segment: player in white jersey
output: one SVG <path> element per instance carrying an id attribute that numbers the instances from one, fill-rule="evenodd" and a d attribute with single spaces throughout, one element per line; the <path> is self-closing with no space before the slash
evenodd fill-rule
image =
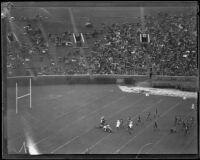
<path id="1" fill-rule="evenodd" d="M 117 120 L 116 124 L 116 128 L 119 129 L 121 124 L 120 120 Z"/>
<path id="2" fill-rule="evenodd" d="M 104 126 L 106 122 L 104 116 L 102 116 L 100 122 L 100 126 Z"/>
<path id="3" fill-rule="evenodd" d="M 111 133 L 112 131 L 112 127 L 111 129 L 110 125 L 105 125 L 103 128 L 105 132 L 107 132 Z"/>
<path id="4" fill-rule="evenodd" d="M 131 133 L 131 131 L 133 127 L 133 122 L 134 121 L 130 120 L 128 126 L 128 131 L 130 135 Z"/>

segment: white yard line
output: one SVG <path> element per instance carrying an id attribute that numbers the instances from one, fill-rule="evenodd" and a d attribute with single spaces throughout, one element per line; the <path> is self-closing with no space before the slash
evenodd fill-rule
<path id="1" fill-rule="evenodd" d="M 20 153 L 21 152 L 24 146 L 24 143 L 23 143 L 19 151 L 17 152 Z"/>
<path id="2" fill-rule="evenodd" d="M 58 147 L 49 153 L 51 153 L 52 154 L 63 147 L 70 143 L 74 140 L 78 138 L 80 136 L 75 136 L 75 137 L 68 141 L 62 145 Z"/>
<path id="3" fill-rule="evenodd" d="M 32 145 L 36 145 L 44 141 L 51 136 L 47 136 L 49 137 L 46 137 L 42 139 L 41 139 Z M 49 124 L 47 128 L 46 126 L 44 130 L 48 129 L 50 125 L 51 126 L 53 124 Z M 99 99 L 100 98 L 96 98 L 94 101 L 94 102 Z M 20 138 L 22 136 L 20 135 L 18 138 Z M 55 120 L 58 118 L 59 118 L 58 116 Z M 10 141 L 16 140 L 14 139 Z M 79 110 L 81 109 L 80 107 Z M 62 116 L 64 116 L 63 114 Z M 81 118 L 83 118 L 82 116 Z M 85 106 L 85 105 L 84 104 L 84 106 Z M 68 111 L 68 113 L 69 113 L 69 112 Z M 71 112 L 70 111 L 70 113 L 71 113 Z"/>
<path id="4" fill-rule="evenodd" d="M 40 143 L 48 138 L 50 138 L 48 137 L 50 136 L 46 137 L 34 143 L 33 146 L 34 146 Z"/>
<path id="5" fill-rule="evenodd" d="M 120 152 L 120 150 L 122 150 L 124 148 L 138 136 L 144 132 L 145 130 L 146 129 L 150 127 L 154 122 L 154 121 L 149 124 L 150 125 L 145 126 L 143 130 L 140 131 L 142 132 L 140 132 L 132 138 L 126 143 L 123 145 L 118 149 L 113 153 L 116 153 Z M 160 118 L 164 116 L 179 105 L 184 101 L 181 101 L 177 103 L 173 106 L 167 110 L 167 111 L 160 115 Z"/>
<path id="6" fill-rule="evenodd" d="M 82 107 L 88 106 L 90 104 L 95 102 L 100 99 L 105 97 L 106 96 L 100 97 L 101 98 L 94 96 L 96 97 L 91 97 L 95 99 L 91 102 L 92 101 L 90 101 L 83 105 L 78 107 L 78 110 L 73 111 L 75 110 L 71 111 L 64 112 L 63 114 L 62 114 L 56 117 L 55 120 L 56 120 L 62 117 L 72 113 L 76 111 L 80 111 L 80 110 L 84 108 Z M 46 126 L 46 129 L 53 124 L 51 122 L 48 126 L 47 128 Z"/>
<path id="7" fill-rule="evenodd" d="M 63 128 L 59 130 L 58 130 L 57 134 L 58 133 L 62 131 L 68 127 L 74 124 L 75 123 L 76 123 L 84 119 L 89 117 L 90 115 L 95 113 L 105 108 L 110 106 L 111 104 L 115 103 L 124 98 L 126 97 L 124 96 L 121 97 L 116 100 L 112 101 L 112 102 L 105 105 L 103 107 L 96 111 L 90 113 L 89 115 L 80 117 L 80 118 L 74 121 L 68 125 L 67 125 Z M 51 137 L 52 136 L 47 136 L 49 137 L 46 137 L 38 141 L 42 141 L 43 139 L 47 139 Z M 41 142 L 37 143 L 39 142 L 36 143 L 38 144 Z"/>
<path id="8" fill-rule="evenodd" d="M 11 142 L 22 137 L 21 133 L 19 136 L 18 134 L 18 136 L 8 140 L 10 142 Z M 31 117 L 33 118 L 31 119 L 35 119 L 37 122 L 40 121 L 39 119 L 33 116 L 31 115 L 33 114 L 27 114 Z M 44 129 L 43 127 L 43 129 L 42 133 L 46 128 L 47 130 L 48 126 L 51 126 L 53 122 L 49 124 L 49 122 Z M 68 91 L 70 92 L 67 92 L 67 94 L 72 92 L 75 90 L 73 89 L 71 90 Z M 54 121 L 58 119 L 60 117 L 56 117 Z M 31 76 L 26 77 L 29 78 L 31 78 Z M 66 113 L 65 111 L 64 113 Z M 16 78 L 16 77 L 15 76 L 15 78 Z M 64 115 L 63 114 L 63 116 L 64 116 Z"/>
<path id="9" fill-rule="evenodd" d="M 145 147 L 154 143 L 146 143 L 148 144 L 143 145 L 138 152 L 136 158 L 137 158 Z"/>
<path id="10" fill-rule="evenodd" d="M 87 131 L 82 134 L 78 136 L 75 137 L 77 138 L 72 138 L 73 140 L 71 140 L 67 141 L 64 145 L 61 145 L 62 147 L 59 146 L 58 148 L 60 149 L 61 148 L 67 145 L 68 144 L 70 144 L 67 142 L 71 142 L 70 143 L 74 140 L 82 136 L 86 134 L 93 129 L 93 127 L 87 130 Z M 122 111 L 123 110 L 128 109 L 130 107 L 134 104 L 135 104 L 143 100 L 144 98 L 144 97 L 140 99 L 134 103 L 130 105 L 128 105 L 128 108 L 127 107 L 123 108 L 114 114 L 109 118 L 111 118 Z M 50 152 L 52 153 L 56 152 L 54 151 Z M 57 151 L 57 147 L 55 150 Z M 117 102 L 119 100 L 118 98 Z M 95 110 L 94 114 L 96 112 Z M 115 100 L 114 102 L 116 102 Z M 122 100 L 122 97 L 121 98 Z"/>
<path id="11" fill-rule="evenodd" d="M 93 148 L 105 139 L 107 138 L 105 137 L 109 137 L 111 134 L 112 133 L 108 134 L 102 138 L 90 147 L 88 148 L 91 150 Z M 83 154 L 86 152 L 84 151 L 82 152 L 80 153 Z"/>

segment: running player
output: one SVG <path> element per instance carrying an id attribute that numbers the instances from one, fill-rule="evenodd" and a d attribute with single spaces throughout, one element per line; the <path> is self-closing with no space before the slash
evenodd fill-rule
<path id="1" fill-rule="evenodd" d="M 101 122 L 100 122 L 103 126 L 105 123 L 105 119 L 103 115 L 101 118 Z"/>
<path id="2" fill-rule="evenodd" d="M 154 118 L 155 117 L 156 119 L 159 115 L 158 116 L 158 111 L 156 107 Z"/>
<path id="3" fill-rule="evenodd" d="M 174 125 L 176 126 L 178 121 L 178 117 L 176 115 L 175 118 Z"/>
<path id="4" fill-rule="evenodd" d="M 157 129 L 158 127 L 156 120 L 154 124 L 154 129 Z"/>
<path id="5" fill-rule="evenodd" d="M 140 123 L 141 122 L 141 118 L 139 114 L 137 122 Z"/>
<path id="6" fill-rule="evenodd" d="M 189 130 L 188 126 L 186 124 L 185 129 L 185 135 L 187 135 Z"/>
<path id="7" fill-rule="evenodd" d="M 186 124 L 184 120 L 182 122 L 182 127 L 185 128 L 186 126 Z"/>
<path id="8" fill-rule="evenodd" d="M 103 128 L 105 132 L 110 132 L 111 134 L 112 130 L 112 127 L 111 129 L 110 125 L 105 125 Z"/>
<path id="9" fill-rule="evenodd" d="M 116 128 L 119 129 L 121 124 L 120 120 L 117 120 L 116 124 Z"/>
<path id="10" fill-rule="evenodd" d="M 136 121 L 136 126 L 138 126 L 141 121 L 141 119 L 140 115 L 139 115 Z"/>
<path id="11" fill-rule="evenodd" d="M 131 117 L 129 116 L 127 119 L 127 125 L 128 127 L 130 120 L 131 122 Z"/>
<path id="12" fill-rule="evenodd" d="M 147 114 L 147 116 L 146 120 L 151 120 L 151 116 L 150 118 L 151 114 L 149 111 Z"/>
<path id="13" fill-rule="evenodd" d="M 124 128 L 123 119 L 120 119 L 120 123 L 122 128 Z"/>
<path id="14" fill-rule="evenodd" d="M 102 116 L 100 122 L 100 127 L 101 127 L 105 126 L 106 122 L 104 116 Z"/>
<path id="15" fill-rule="evenodd" d="M 129 134 L 132 134 L 131 131 L 133 127 L 133 122 L 134 121 L 130 120 L 128 126 L 128 130 Z"/>

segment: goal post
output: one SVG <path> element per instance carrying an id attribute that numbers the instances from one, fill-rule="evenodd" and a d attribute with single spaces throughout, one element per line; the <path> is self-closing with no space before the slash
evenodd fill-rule
<path id="1" fill-rule="evenodd" d="M 18 84 L 16 81 L 16 115 L 18 112 L 18 101 L 23 98 L 29 96 L 30 101 L 29 105 L 31 105 L 28 107 L 32 108 L 32 90 L 31 86 L 32 88 L 31 79 L 30 77 L 29 83 L 30 87 L 29 85 L 29 93 L 25 94 L 21 96 L 18 96 Z"/>

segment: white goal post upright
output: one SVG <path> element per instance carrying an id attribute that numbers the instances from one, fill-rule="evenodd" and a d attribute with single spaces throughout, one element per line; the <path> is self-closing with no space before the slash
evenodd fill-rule
<path id="1" fill-rule="evenodd" d="M 30 84 L 29 93 L 26 94 L 18 97 L 18 84 L 16 81 L 16 115 L 18 112 L 18 99 L 24 98 L 25 97 L 30 96 L 30 108 L 32 108 L 32 94 L 31 81 L 31 77 L 29 82 Z"/>
<path id="2" fill-rule="evenodd" d="M 16 115 L 18 112 L 18 98 L 17 100 L 18 96 L 18 85 L 16 81 Z"/>
<path id="3" fill-rule="evenodd" d="M 32 87 L 31 82 L 31 77 L 30 80 L 30 108 L 32 108 L 32 97 L 31 99 L 32 95 L 32 90 L 31 85 Z"/>

